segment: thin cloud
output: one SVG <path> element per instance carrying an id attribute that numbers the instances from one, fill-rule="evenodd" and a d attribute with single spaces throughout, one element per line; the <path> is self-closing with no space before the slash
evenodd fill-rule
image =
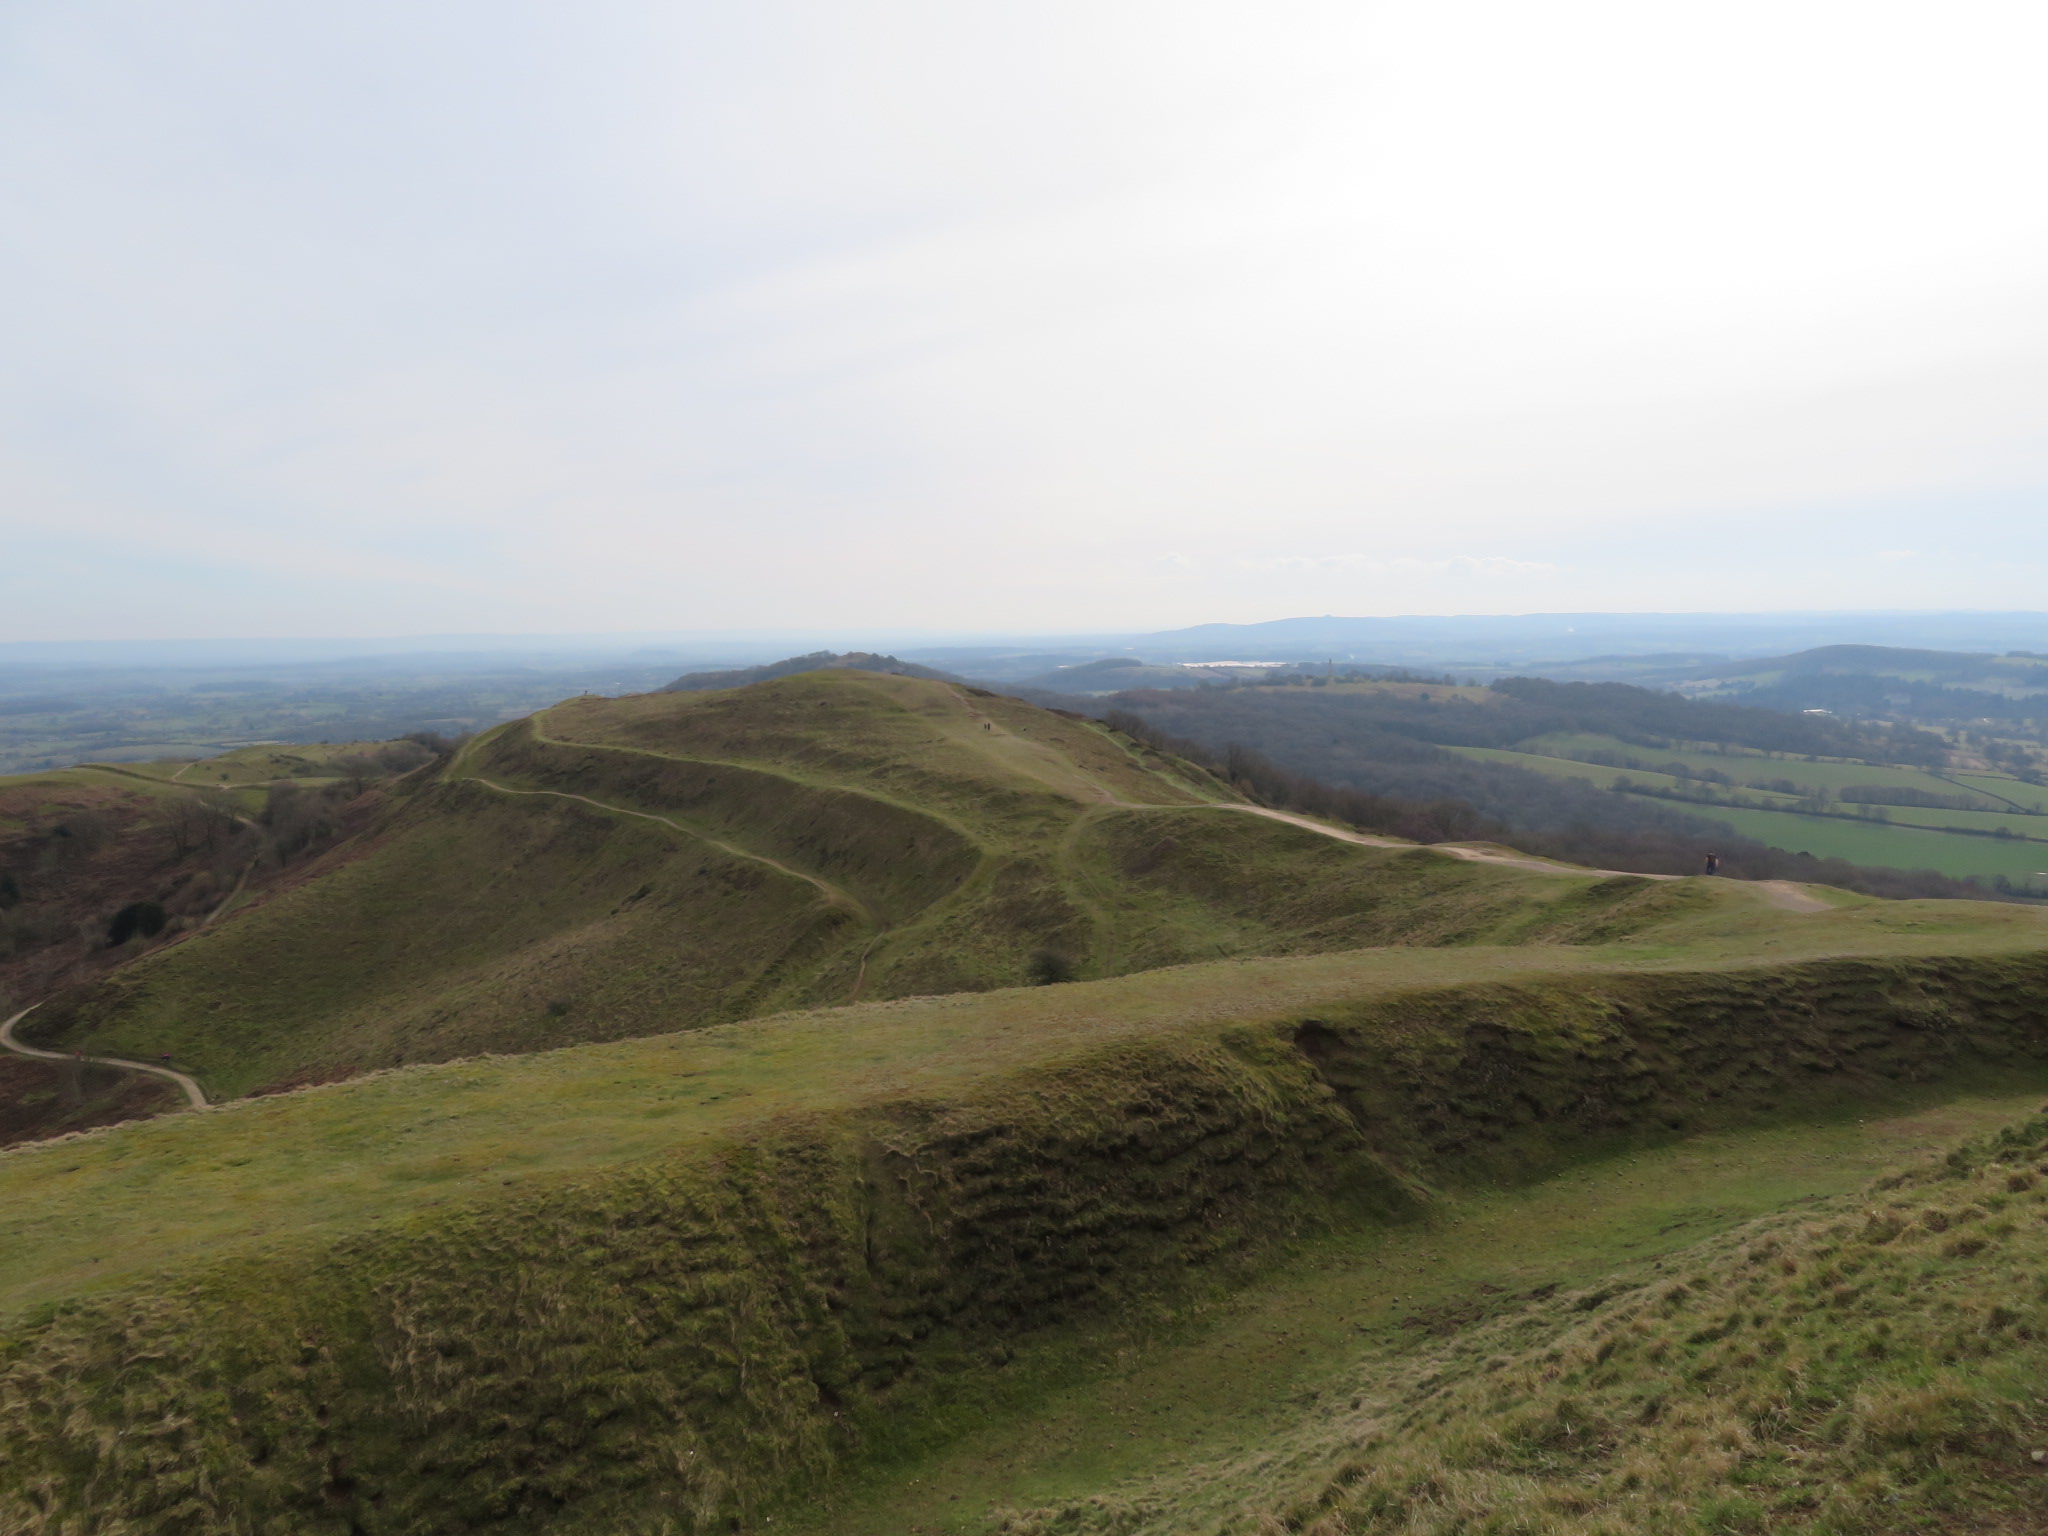
<path id="1" fill-rule="evenodd" d="M 1245 569 L 1264 571 L 1328 571 L 1367 575 L 1428 575 L 1461 574 L 1490 577 L 1510 577 L 1554 574 L 1564 569 L 1555 563 L 1488 556 L 1458 556 L 1441 559 L 1405 557 L 1387 558 L 1357 554 L 1276 556 L 1239 561 Z"/>
<path id="2" fill-rule="evenodd" d="M 2048 108 L 2032 77 L 2048 18 L 2021 0 L 1961 0 L 1935 11 L 1731 0 L 1705 29 L 1688 12 L 1619 0 L 1424 0 L 962 7 L 929 0 L 440 5 L 18 0 L 0 15 L 0 289 L 17 296 L 0 367 L 0 609 L 9 634 L 393 633 L 435 628 L 648 629 L 857 624 L 883 612 L 917 625 L 1103 629 L 1360 608 L 1541 600 L 1561 607 L 2034 606 L 2048 549 L 2036 491 L 2048 484 L 2048 211 L 2025 197 Z M 1842 560 L 1841 549 L 1916 545 L 1938 517 L 1943 556 Z M 103 584 L 71 579 L 117 549 Z"/>

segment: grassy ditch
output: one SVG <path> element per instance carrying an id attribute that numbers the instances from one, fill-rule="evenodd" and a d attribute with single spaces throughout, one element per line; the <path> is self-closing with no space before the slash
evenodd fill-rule
<path id="1" fill-rule="evenodd" d="M 1504 1510 L 1537 1536 L 1590 1536 L 1610 1532 L 2030 1532 L 2048 1523 L 2048 1486 L 2035 1459 L 2048 1428 L 2040 1387 L 2048 1362 L 2047 1197 L 2037 1168 L 2048 1155 L 2048 1116 L 1957 1151 L 1933 1167 L 1877 1181 L 1862 1199 L 1763 1221 L 1676 1258 L 1658 1272 L 1637 1271 L 1443 1351 L 1432 1374 L 1400 1393 L 1319 1493 L 1281 1512 L 1289 1524 L 1319 1536 L 1443 1536 L 1496 1524 Z"/>
<path id="2" fill-rule="evenodd" d="M 2048 957 L 1823 959 L 1771 968 L 1569 971 L 1560 966 L 1436 989 L 1364 984 L 1361 956 L 1187 970 L 1104 985 L 888 1005 L 546 1057 L 423 1070 L 86 1138 L 0 1159 L 15 1296 L 39 1296 L 0 1345 L 0 1526 L 113 1532 L 713 1531 L 764 1522 L 780 1503 L 858 1463 L 948 1389 L 1042 1331 L 1202 1293 L 1310 1231 L 1366 1228 L 1421 1213 L 1450 1182 L 1535 1172 L 1610 1145 L 1871 1093 L 1973 1066 L 2032 1066 L 2048 1048 Z M 127 1284 L 89 1279 L 130 1214 L 183 1200 L 211 1207 L 217 1242 L 195 1246 L 197 1211 L 164 1210 L 193 1260 Z M 590 1146 L 609 1166 L 478 1167 L 516 1154 L 517 1131 L 459 1102 L 465 1079 Z M 628 1162 L 619 1138 L 566 1118 L 565 1074 L 651 1151 Z M 690 1097 L 716 1054 L 727 1053 L 723 1112 Z M 941 1065 L 916 1051 L 949 1026 L 958 1049 Z M 341 1207 L 395 1193 L 380 1222 Z"/>
<path id="3" fill-rule="evenodd" d="M 1783 1116 L 1581 1161 L 1536 1184 L 1460 1188 L 1434 1204 L 1426 1224 L 1336 1232 L 1297 1243 L 1283 1262 L 1233 1293 L 1170 1309 L 1141 1310 L 1022 1349 L 1014 1362 L 973 1382 L 893 1458 L 870 1464 L 813 1509 L 791 1511 L 775 1524 L 808 1536 L 982 1536 L 1005 1530 L 1192 1536 L 1266 1532 L 1272 1521 L 1318 1505 L 1390 1417 L 1423 1396 L 1413 1386 L 1476 1352 L 1480 1361 L 1584 1319 L 1588 1295 L 1639 1290 L 1712 1260 L 1727 1234 L 1763 1217 L 1815 1215 L 1884 1174 L 1926 1164 L 1956 1143 L 2024 1119 L 2039 1106 L 2048 1075 L 2006 1071 L 1885 1094 L 1821 1116 Z M 1667 1513 L 1642 1531 L 1686 1530 L 1684 1516 Z"/>

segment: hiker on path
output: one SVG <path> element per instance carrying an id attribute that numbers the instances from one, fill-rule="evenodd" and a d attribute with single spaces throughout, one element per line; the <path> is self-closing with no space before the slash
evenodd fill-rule
<path id="1" fill-rule="evenodd" d="M 1708 876 L 1718 875 L 1720 860 L 1718 854 L 1710 853 L 1706 855 L 1704 873 Z"/>

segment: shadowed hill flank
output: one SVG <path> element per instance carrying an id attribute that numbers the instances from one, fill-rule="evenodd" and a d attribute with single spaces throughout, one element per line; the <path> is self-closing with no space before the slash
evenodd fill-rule
<path id="1" fill-rule="evenodd" d="M 2039 914 L 1963 903 L 1875 904 L 1791 915 L 1756 904 L 1693 912 L 1654 943 L 1375 951 L 1212 963 L 1071 986 L 876 1003 L 651 1039 L 424 1067 L 0 1155 L 0 1528 L 129 1532 L 693 1532 L 764 1529 L 778 1502 L 857 1462 L 954 1375 L 995 1371 L 1034 1330 L 1198 1294 L 1307 1228 L 1412 1220 L 1458 1182 L 1540 1171 L 1599 1146 L 1857 1096 L 1971 1067 L 2031 1072 L 2048 1051 Z"/>
<path id="2" fill-rule="evenodd" d="M 1419 849 L 1364 847 L 1262 817 L 1226 813 L 1238 797 L 1199 768 L 1132 746 L 1098 725 L 942 682 L 845 669 L 807 673 L 722 692 L 577 699 L 481 737 L 434 778 L 414 780 L 380 825 L 296 888 L 41 1009 L 21 1030 L 32 1044 L 146 1058 L 170 1051 L 218 1097 L 480 1052 L 520 1051 L 689 1028 L 808 1005 L 1092 977 L 1232 955 L 1304 953 L 1385 944 L 1582 943 L 1650 930 L 1747 895 L 1690 882 L 1666 886 L 1465 863 Z"/>

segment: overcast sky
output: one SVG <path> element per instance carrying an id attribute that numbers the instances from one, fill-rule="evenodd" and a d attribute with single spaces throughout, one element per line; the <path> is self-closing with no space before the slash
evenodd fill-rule
<path id="1" fill-rule="evenodd" d="M 1121 629 L 1302 614 L 1899 607 L 2048 608 L 2048 98 L 2040 86 L 2048 13 L 2029 3 L 1178 0 L 359 1 L 324 6 L 261 0 L 9 0 L 0 25 L 0 639 L 775 627 Z"/>

